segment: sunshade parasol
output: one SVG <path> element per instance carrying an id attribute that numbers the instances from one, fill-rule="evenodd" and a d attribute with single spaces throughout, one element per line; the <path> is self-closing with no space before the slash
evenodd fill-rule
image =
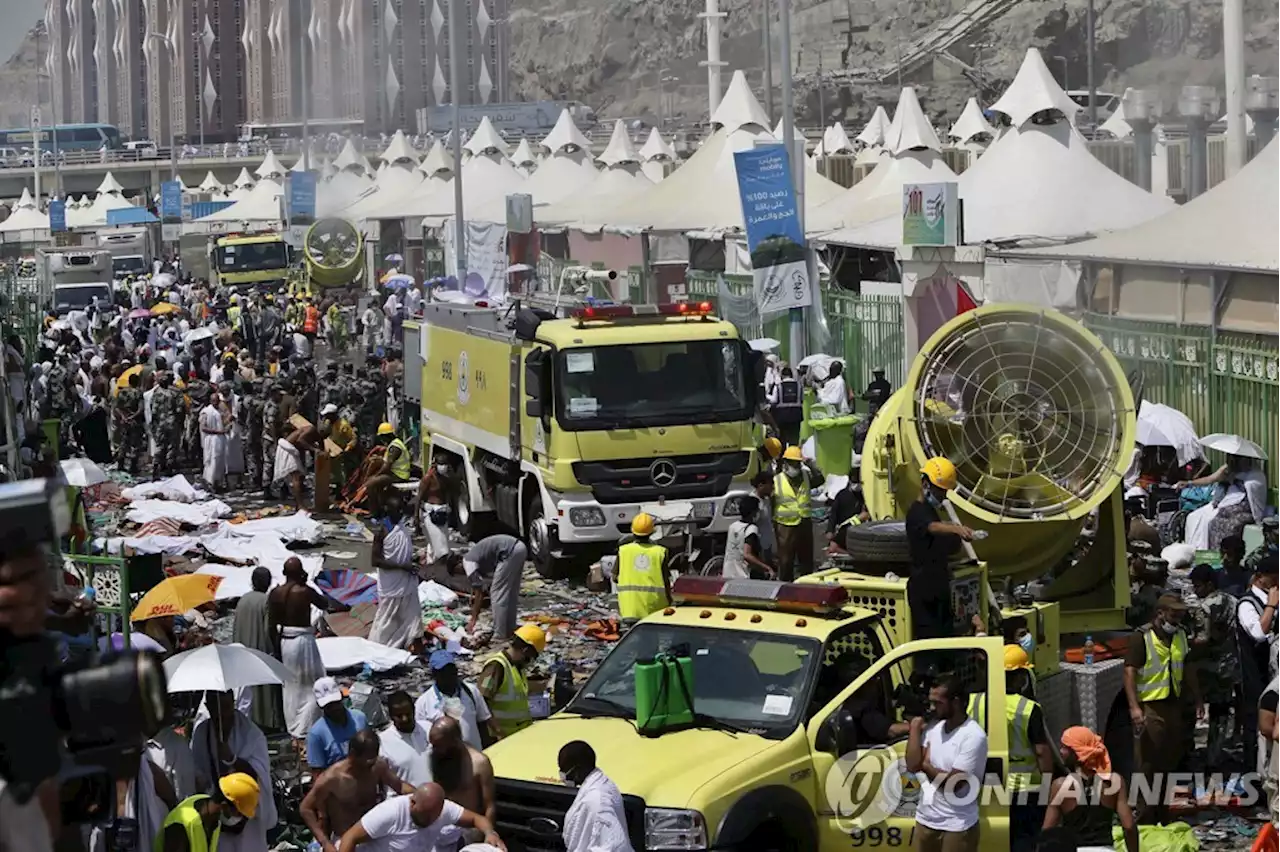
<path id="1" fill-rule="evenodd" d="M 141 375 L 145 368 L 145 365 L 134 365 L 123 372 L 116 381 L 116 385 L 117 389 L 122 389 L 128 386 L 130 377 L 134 375 Z"/>
<path id="2" fill-rule="evenodd" d="M 1220 433 L 1214 433 L 1200 439 L 1201 446 L 1231 455 L 1254 458 L 1264 460 L 1268 458 L 1266 452 L 1257 444 L 1240 436 Z"/>
<path id="3" fill-rule="evenodd" d="M 174 655 L 164 662 L 169 693 L 232 690 L 253 686 L 283 684 L 289 675 L 289 671 L 281 662 L 266 654 L 238 643 L 208 645 Z"/>
<path id="4" fill-rule="evenodd" d="M 152 316 L 151 311 L 145 308 L 137 308 L 128 313 L 128 318 L 133 319 L 148 318 Z"/>
<path id="5" fill-rule="evenodd" d="M 176 616 L 213 601 L 222 578 L 218 576 L 199 574 L 188 574 L 165 579 L 152 588 L 133 609 L 130 621 L 139 621 L 157 617 Z"/>
<path id="6" fill-rule="evenodd" d="M 97 464 L 88 458 L 78 457 L 64 460 L 60 462 L 60 468 L 68 485 L 79 487 L 90 487 L 108 481 L 108 477 Z"/>
<path id="7" fill-rule="evenodd" d="M 384 278 L 383 283 L 384 287 L 395 289 L 405 289 L 414 285 L 415 281 L 412 276 L 405 274 L 397 274 Z"/>
<path id="8" fill-rule="evenodd" d="M 186 332 L 183 336 L 183 341 L 188 344 L 200 341 L 212 339 L 216 337 L 216 329 L 210 326 L 202 326 Z"/>
<path id="9" fill-rule="evenodd" d="M 168 302 L 159 302 L 151 308 L 151 314 L 154 316 L 168 315 L 182 312 L 181 308 Z"/>
<path id="10" fill-rule="evenodd" d="M 766 353 L 775 351 L 781 345 L 778 340 L 771 338 L 759 338 L 748 341 L 748 345 L 752 350 Z"/>
<path id="11" fill-rule="evenodd" d="M 361 603 L 372 603 L 377 601 L 377 584 L 374 578 L 353 569 L 344 568 L 322 570 L 315 577 L 314 584 L 325 594 L 341 603 L 351 606 Z"/>
<path id="12" fill-rule="evenodd" d="M 1196 430 L 1190 419 L 1182 412 L 1169 406 L 1143 400 L 1137 418 L 1137 442 L 1146 446 L 1165 446 L 1175 448 L 1179 465 L 1184 465 L 1203 455 Z"/>

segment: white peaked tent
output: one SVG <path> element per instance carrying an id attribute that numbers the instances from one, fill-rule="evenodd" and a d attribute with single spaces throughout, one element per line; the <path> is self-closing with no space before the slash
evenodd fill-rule
<path id="1" fill-rule="evenodd" d="M 606 149 L 597 159 L 606 167 L 585 190 L 571 195 L 542 209 L 535 207 L 535 220 L 541 224 L 571 224 L 584 230 L 599 230 L 599 222 L 619 203 L 651 187 L 653 183 L 642 171 L 640 157 L 633 145 L 623 122 L 619 120 L 615 125 L 612 137 Z"/>
<path id="2" fill-rule="evenodd" d="M 242 167 L 236 178 L 233 182 L 227 195 L 228 200 L 237 201 L 247 198 L 253 187 L 255 182 L 247 169 Z"/>
<path id="3" fill-rule="evenodd" d="M 222 194 L 226 191 L 224 186 L 210 170 L 198 187 L 199 191 L 214 194 Z"/>
<path id="4" fill-rule="evenodd" d="M 335 174 L 317 188 L 317 216 L 335 216 L 358 199 L 373 186 L 372 171 L 366 158 L 357 151 L 351 139 L 347 139 L 342 149 L 333 162 Z"/>
<path id="5" fill-rule="evenodd" d="M 98 227 L 106 225 L 108 211 L 133 206 L 130 202 L 123 197 L 123 187 L 109 171 L 104 177 L 98 188 L 95 200 L 87 209 L 82 209 L 78 221 L 78 227 Z"/>
<path id="6" fill-rule="evenodd" d="M 828 156 L 844 153 L 851 153 L 855 150 L 855 146 L 848 136 L 842 124 L 835 122 L 825 130 L 817 150 L 813 153 Z"/>
<path id="7" fill-rule="evenodd" d="M 81 212 L 92 203 L 83 195 L 78 197 L 71 197 L 67 199 L 66 208 L 66 221 L 68 228 L 74 228 L 78 226 L 83 214 Z"/>
<path id="8" fill-rule="evenodd" d="M 492 199 L 498 199 L 503 209 L 501 219 L 480 221 L 505 221 L 505 195 L 522 192 L 526 178 L 518 172 L 506 155 L 506 145 L 486 115 L 466 145 L 471 155 L 460 168 L 464 198 L 464 218 L 471 220 L 476 219 L 473 214 Z M 426 225 L 438 226 L 455 213 L 453 184 L 450 179 L 448 191 L 441 187 L 426 195 L 416 196 L 407 203 L 398 216 L 405 217 L 423 216 Z"/>
<path id="9" fill-rule="evenodd" d="M 737 70 L 712 118 L 713 132 L 700 148 L 675 172 L 664 181 L 622 203 L 606 217 L 605 227 L 625 232 L 645 229 L 674 232 L 694 231 L 712 234 L 721 234 L 744 229 L 733 153 L 754 148 L 757 142 L 777 141 L 767 128 L 767 117 L 751 91 L 742 72 Z M 844 191 L 842 187 L 816 174 L 808 173 L 803 180 L 807 215 L 819 206 Z"/>
<path id="10" fill-rule="evenodd" d="M 645 143 L 639 151 L 643 171 L 650 181 L 657 183 L 666 178 L 666 163 L 673 163 L 677 160 L 675 150 L 670 143 L 663 139 L 657 127 L 653 127 Z"/>
<path id="11" fill-rule="evenodd" d="M 1280 209 L 1276 189 L 1280 182 L 1280 144 L 1274 139 L 1237 174 L 1189 202 L 1135 226 L 1069 245 L 1021 251 L 1016 254 L 1189 268 L 1230 270 L 1276 274 L 1280 271 L 1280 245 L 1275 237 L 1280 231 Z"/>
<path id="12" fill-rule="evenodd" d="M 518 191 L 531 195 L 535 207 L 552 204 L 586 190 L 599 176 L 590 155 L 590 142 L 575 125 L 567 109 L 562 111 L 553 130 L 542 142 L 550 153 Z M 468 210 L 466 218 L 480 221 L 505 221 L 505 199 L 497 199 L 480 205 L 474 214 Z M 615 127 L 614 136 L 621 130 L 625 137 L 625 129 L 619 121 Z M 501 211 L 492 208 L 499 200 L 503 203 Z M 501 212 L 502 219 L 491 218 Z"/>
<path id="13" fill-rule="evenodd" d="M 379 194 L 371 198 L 369 206 L 363 209 L 361 216 L 364 220 L 391 219 L 420 215 L 414 211 L 422 208 L 426 201 L 437 193 L 447 190 L 452 193 L 453 162 L 452 154 L 438 138 L 416 169 L 416 175 L 408 192 Z"/>
<path id="14" fill-rule="evenodd" d="M 515 150 L 510 157 L 511 161 L 518 171 L 527 176 L 533 173 L 539 162 L 527 138 L 522 136 Z"/>
<path id="15" fill-rule="evenodd" d="M 0 240 L 15 242 L 32 242 L 48 239 L 50 226 L 48 215 L 39 210 L 29 191 L 24 187 L 22 195 L 4 222 L 0 222 Z"/>
<path id="16" fill-rule="evenodd" d="M 405 134 L 402 130 L 397 129 L 390 140 L 387 147 L 382 153 L 380 157 L 382 165 L 391 166 L 400 166 L 412 169 L 418 165 L 418 156 Z"/>
<path id="17" fill-rule="evenodd" d="M 287 171 L 272 150 L 268 150 L 266 155 L 263 161 L 254 173 L 259 179 L 273 177 L 280 179 Z"/>
<path id="18" fill-rule="evenodd" d="M 809 231 L 824 231 L 839 228 L 851 228 L 891 215 L 900 209 L 903 184 L 955 181 L 956 177 L 941 155 L 942 147 L 936 133 L 924 114 L 913 87 L 906 87 L 901 92 L 890 134 L 885 146 L 886 154 L 872 172 L 832 201 L 820 207 L 805 223 Z"/>
<path id="19" fill-rule="evenodd" d="M 286 171 L 273 152 L 269 151 L 263 163 L 256 171 L 259 180 L 231 205 L 201 218 L 202 222 L 272 223 L 282 222 L 281 198 L 284 192 L 284 182 Z M 234 190 L 230 197 L 236 198 Z"/>
<path id="20" fill-rule="evenodd" d="M 1086 141 L 1070 123 L 1035 124 L 1030 117 L 1045 110 L 1058 110 L 1063 103 L 1075 106 L 1049 75 L 1037 51 L 1031 50 L 1011 86 L 992 109 L 1009 108 L 1017 114 L 1006 113 L 1014 123 L 958 181 L 960 194 L 965 204 L 965 236 L 968 243 L 1066 240 L 1134 226 L 1166 212 L 1174 205 L 1170 199 L 1148 193 L 1102 165 L 1089 151 Z M 893 248 L 901 242 L 900 210 L 876 222 L 826 236 L 829 242 L 877 248 Z"/>
<path id="21" fill-rule="evenodd" d="M 1126 88 L 1115 111 L 1099 126 L 1099 130 L 1119 139 L 1127 138 L 1133 134 L 1133 130 L 1127 120 L 1126 107 L 1126 100 L 1133 88 Z"/>
<path id="22" fill-rule="evenodd" d="M 976 98 L 970 96 L 962 112 L 950 129 L 947 135 L 958 144 L 963 145 L 972 141 L 977 137 L 984 134 L 994 139 L 995 129 L 987 120 Z"/>
<path id="23" fill-rule="evenodd" d="M 414 192 L 425 177 L 419 169 L 417 153 L 409 143 L 403 131 L 397 130 L 381 157 L 381 162 L 373 185 L 367 188 L 339 214 L 343 217 L 357 222 L 368 218 L 368 214 L 394 199 L 406 198 Z"/>
<path id="24" fill-rule="evenodd" d="M 351 139 L 347 139 L 338 156 L 333 160 L 332 165 L 337 172 L 350 172 L 364 176 L 368 174 L 370 170 L 367 160 L 355 147 Z"/>
<path id="25" fill-rule="evenodd" d="M 875 109 L 871 118 L 862 131 L 857 136 L 855 140 L 868 147 L 878 147 L 884 144 L 891 122 L 883 106 L 879 104 Z"/>

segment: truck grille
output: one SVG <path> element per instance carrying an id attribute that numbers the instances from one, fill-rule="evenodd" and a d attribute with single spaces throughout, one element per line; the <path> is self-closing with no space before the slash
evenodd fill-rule
<path id="1" fill-rule="evenodd" d="M 558 785 L 527 782 L 498 778 L 496 782 L 497 808 L 497 830 L 510 852 L 564 852 L 563 831 L 565 816 L 575 797 L 576 790 Z M 644 850 L 644 800 L 634 796 L 624 795 L 623 799 L 632 846 L 637 850 Z"/>
<path id="2" fill-rule="evenodd" d="M 683 500 L 721 496 L 727 492 L 734 476 L 745 472 L 750 462 L 750 454 L 746 452 L 616 460 L 600 462 L 574 462 L 573 471 L 578 482 L 590 488 L 595 499 L 602 504 L 654 501 L 658 499 Z"/>

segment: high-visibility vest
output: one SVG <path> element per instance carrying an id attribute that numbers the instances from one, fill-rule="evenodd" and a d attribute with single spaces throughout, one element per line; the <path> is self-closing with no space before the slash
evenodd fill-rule
<path id="1" fill-rule="evenodd" d="M 982 727 L 986 730 L 986 718 L 985 693 L 974 693 L 969 696 L 967 708 L 967 715 L 974 720 Z"/>
<path id="2" fill-rule="evenodd" d="M 408 481 L 411 470 L 411 460 L 407 445 L 399 438 L 394 438 L 388 446 L 388 454 L 392 448 L 396 448 L 399 452 L 391 468 L 391 473 L 394 478 L 401 481 Z"/>
<path id="3" fill-rule="evenodd" d="M 238 305 L 231 305 L 227 310 L 228 323 L 234 329 L 239 331 L 242 311 L 242 308 Z"/>
<path id="4" fill-rule="evenodd" d="M 221 830 L 220 824 L 214 829 L 211 838 L 206 832 L 202 817 L 196 807 L 197 802 L 211 798 L 207 795 L 199 794 L 189 797 L 178 804 L 166 817 L 153 843 L 153 852 L 163 852 L 165 846 L 164 837 L 165 830 L 171 825 L 182 825 L 186 832 L 190 852 L 216 852 Z"/>
<path id="5" fill-rule="evenodd" d="M 1038 703 L 1022 695 L 1006 695 L 1005 717 L 1007 722 L 1009 738 L 1009 778 L 1007 787 L 1010 791 L 1028 789 L 1038 786 L 1042 779 L 1030 733 L 1030 724 L 1033 711 L 1039 707 Z"/>
<path id="6" fill-rule="evenodd" d="M 527 678 L 511 661 L 505 653 L 499 653 L 492 659 L 498 662 L 504 672 L 500 689 L 487 703 L 504 737 L 509 736 L 531 725 L 532 721 L 528 698 L 528 685 Z"/>
<path id="7" fill-rule="evenodd" d="M 1180 628 L 1167 644 L 1157 641 L 1152 627 L 1143 627 L 1146 662 L 1138 673 L 1136 686 L 1139 700 L 1145 703 L 1180 695 L 1182 691 L 1185 659 L 1188 651 L 1186 635 Z"/>
<path id="8" fill-rule="evenodd" d="M 319 310 L 313 305 L 308 305 L 305 309 L 303 327 L 304 333 L 317 333 L 319 325 Z"/>
<path id="9" fill-rule="evenodd" d="M 774 477 L 775 493 L 774 520 L 779 524 L 785 526 L 798 526 L 802 521 L 811 518 L 810 501 L 810 487 L 808 471 L 802 469 L 800 489 L 795 488 L 785 473 L 779 473 Z"/>
<path id="10" fill-rule="evenodd" d="M 646 542 L 634 541 L 622 545 L 618 551 L 618 563 L 617 586 L 619 611 L 622 619 L 640 619 L 667 606 L 668 602 L 663 576 L 666 548 Z"/>

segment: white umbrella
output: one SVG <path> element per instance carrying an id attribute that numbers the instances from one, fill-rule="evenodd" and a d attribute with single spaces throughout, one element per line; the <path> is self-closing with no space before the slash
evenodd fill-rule
<path id="1" fill-rule="evenodd" d="M 1184 465 L 1203 456 L 1194 424 L 1184 413 L 1166 405 L 1145 401 L 1141 403 L 1137 419 L 1137 442 L 1146 446 L 1166 446 L 1176 449 L 1179 465 Z"/>
<path id="2" fill-rule="evenodd" d="M 208 645 L 175 655 L 164 662 L 169 692 L 225 691 L 260 685 L 283 684 L 289 676 L 289 671 L 281 662 L 264 653 L 237 643 Z"/>
<path id="3" fill-rule="evenodd" d="M 1213 450 L 1217 450 L 1227 454 L 1264 460 L 1268 458 L 1266 452 L 1257 444 L 1240 436 L 1220 433 L 1214 433 L 1201 438 L 1199 442 L 1203 447 Z"/>
<path id="4" fill-rule="evenodd" d="M 780 345 L 780 341 L 770 338 L 759 338 L 748 341 L 748 346 L 755 351 L 766 352 L 766 353 L 775 351 Z"/>
<path id="5" fill-rule="evenodd" d="M 77 457 L 61 461 L 60 466 L 63 475 L 68 485 L 79 487 L 91 487 L 108 481 L 108 476 L 96 463 L 89 459 Z"/>
<path id="6" fill-rule="evenodd" d="M 825 381 L 829 374 L 832 363 L 839 361 L 843 364 L 843 359 L 823 353 L 817 353 L 806 356 L 799 362 L 798 367 L 807 367 L 814 378 L 819 381 Z"/>
<path id="7" fill-rule="evenodd" d="M 188 344 L 196 342 L 216 338 L 216 329 L 210 326 L 203 326 L 198 328 L 190 330 L 183 335 L 183 341 Z"/>

